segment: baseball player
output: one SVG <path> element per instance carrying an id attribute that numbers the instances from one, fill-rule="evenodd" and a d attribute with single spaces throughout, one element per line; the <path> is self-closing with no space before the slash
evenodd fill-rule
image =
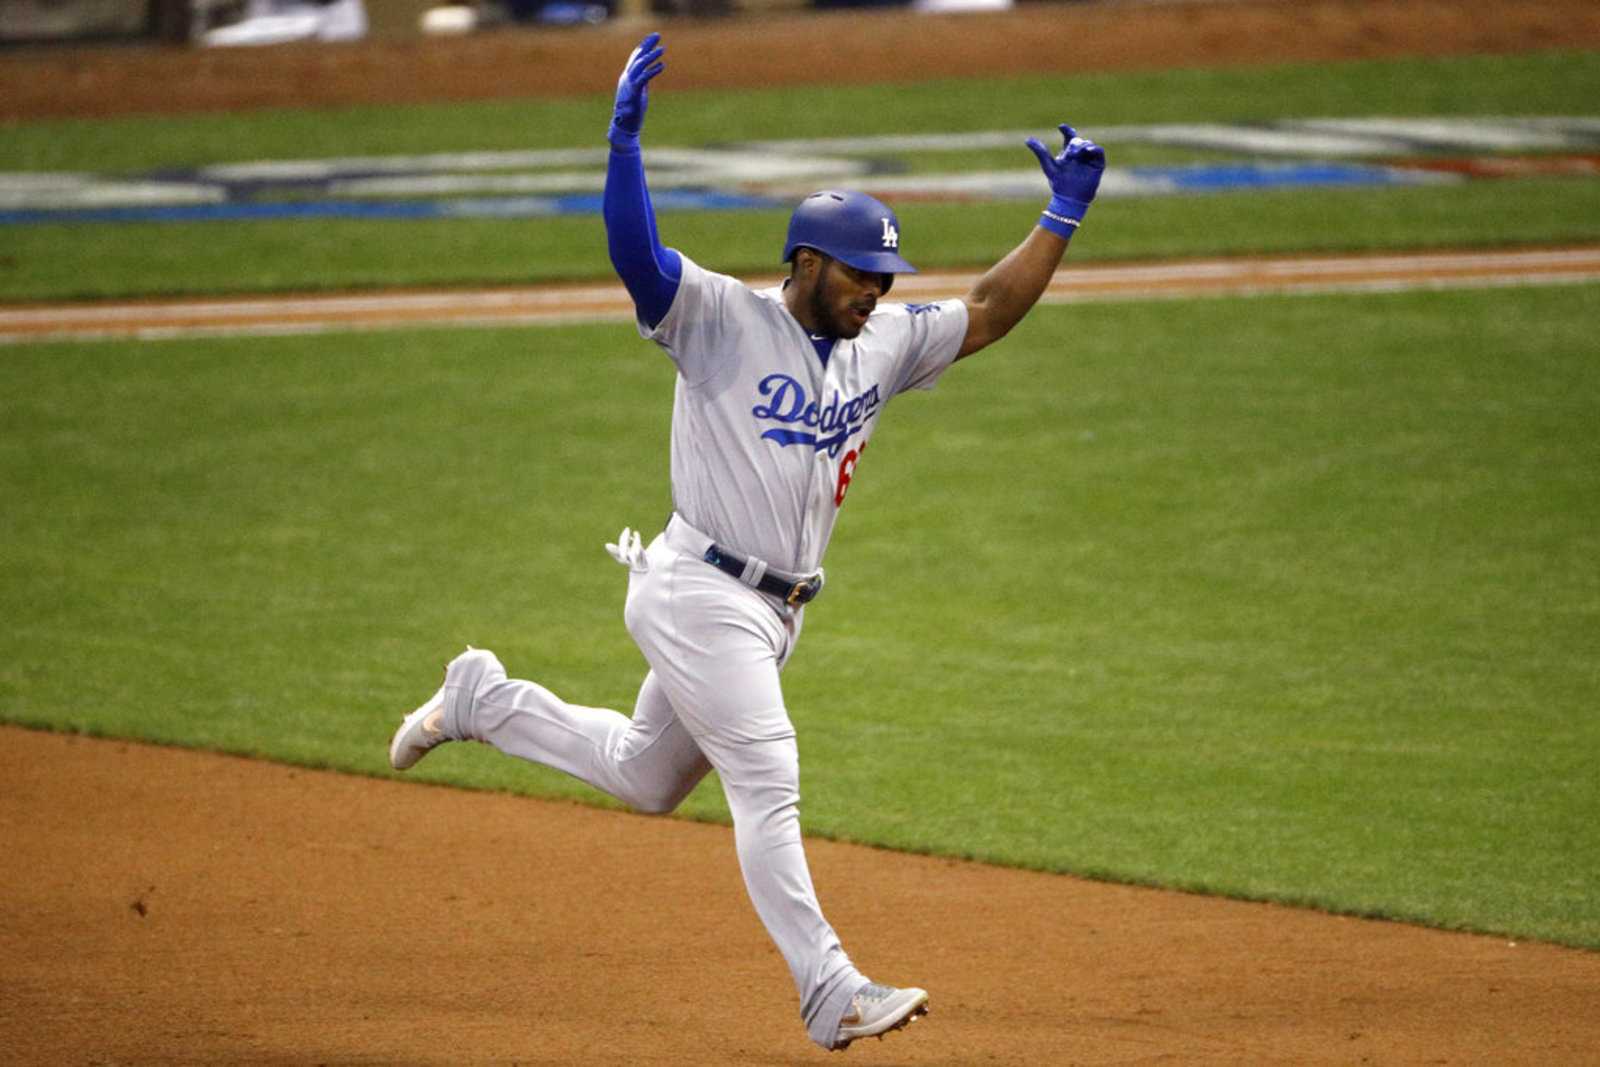
<path id="1" fill-rule="evenodd" d="M 1062 125 L 1066 146 L 1056 155 L 1029 138 L 1053 194 L 1035 229 L 963 297 L 924 304 L 885 303 L 897 274 L 916 270 L 902 256 L 895 212 L 861 192 L 820 191 L 793 211 L 782 256 L 791 271 L 783 285 L 759 291 L 701 266 L 659 240 L 638 144 L 650 83 L 663 69 L 660 35 L 652 33 L 634 50 L 618 80 L 603 210 L 612 262 L 636 305 L 638 332 L 660 347 L 676 366 L 670 464 L 674 513 L 648 546 L 628 528 L 606 549 L 630 570 L 623 618 L 649 666 L 631 715 L 572 704 L 533 682 L 510 679 L 492 652 L 471 649 L 448 663 L 442 688 L 405 718 L 390 744 L 390 763 L 403 771 L 445 740 L 478 740 L 513 756 L 562 770 L 644 812 L 670 812 L 715 768 L 732 814 L 736 849 L 751 901 L 789 967 L 810 1038 L 827 1050 L 901 1027 L 927 1011 L 927 992 L 873 983 L 857 969 L 821 912 L 806 863 L 798 817 L 799 773 L 796 741 L 779 676 L 797 644 L 806 606 L 824 590 L 822 560 L 833 526 L 882 411 L 902 391 L 931 388 L 950 365 L 1003 337 L 1039 299 L 1096 192 L 1105 166 L 1103 149 Z"/>

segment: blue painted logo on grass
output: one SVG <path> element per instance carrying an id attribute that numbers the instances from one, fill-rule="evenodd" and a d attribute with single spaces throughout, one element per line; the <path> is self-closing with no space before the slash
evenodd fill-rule
<path id="1" fill-rule="evenodd" d="M 164 169 L 140 175 L 0 172 L 0 223 L 251 221 L 255 220 L 515 218 L 599 213 L 607 154 L 603 147 L 222 163 L 189 170 Z M 1514 165 L 1518 152 L 1546 162 L 1563 151 L 1588 160 L 1600 149 L 1600 117 L 1447 118 L 1289 119 L 1263 123 L 1107 127 L 1095 135 L 1112 148 L 1112 165 L 1100 190 L 1101 199 L 1276 189 L 1451 182 L 1516 173 L 1516 167 L 1468 167 L 1485 159 Z M 1048 193 L 1037 168 L 1023 158 L 1022 140 L 1040 131 L 988 131 L 765 141 L 652 151 L 649 162 L 654 204 L 662 212 L 777 208 L 793 204 L 795 183 L 856 187 L 888 200 L 1028 200 Z M 900 158 L 924 150 L 977 151 L 1013 147 L 1020 159 L 1011 169 L 982 171 L 960 166 L 948 173 L 909 172 Z M 1179 166 L 1117 167 L 1116 150 L 1127 144 L 1228 152 L 1235 159 Z"/>

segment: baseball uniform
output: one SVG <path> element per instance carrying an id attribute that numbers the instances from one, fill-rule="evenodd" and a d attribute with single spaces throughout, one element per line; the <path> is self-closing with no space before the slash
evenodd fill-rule
<path id="1" fill-rule="evenodd" d="M 513 756 L 556 767 L 644 811 L 670 811 L 712 767 L 717 768 L 734 822 L 737 852 L 752 902 L 791 970 L 811 1037 L 828 1048 L 851 996 L 865 983 L 819 909 L 804 856 L 798 817 L 798 751 L 778 677 L 800 634 L 804 610 L 707 564 L 706 552 L 714 544 L 788 582 L 818 571 L 851 474 L 889 399 L 910 388 L 930 388 L 954 358 L 966 329 L 965 307 L 958 299 L 923 305 L 879 304 L 858 338 L 826 341 L 827 357 L 786 308 L 779 289 L 754 290 L 733 278 L 705 270 L 684 255 L 676 298 L 658 325 L 639 329 L 663 348 L 676 364 L 671 463 L 674 515 L 631 573 L 624 620 L 650 666 L 631 716 L 570 704 L 536 683 L 508 679 L 496 661 L 447 727 L 452 736 L 482 740 Z"/>
<path id="2" fill-rule="evenodd" d="M 659 35 L 650 34 L 634 52 L 619 79 L 603 209 L 611 258 L 636 306 L 640 333 L 663 349 L 676 366 L 670 465 L 674 513 L 647 549 L 627 530 L 609 550 L 630 569 L 624 621 L 649 666 L 631 715 L 567 702 L 535 682 L 510 679 L 493 653 L 470 650 L 450 663 L 441 690 L 404 720 L 390 744 L 390 764 L 404 770 L 443 740 L 472 739 L 572 775 L 644 812 L 670 812 L 715 768 L 733 818 L 737 852 L 751 901 L 791 971 L 809 1036 L 825 1049 L 901 1026 L 926 1009 L 927 993 L 870 983 L 855 967 L 819 908 L 803 851 L 798 815 L 798 751 L 779 677 L 799 638 L 806 604 L 822 590 L 822 562 L 835 522 L 883 409 L 901 392 L 932 387 L 951 362 L 1002 337 L 1038 299 L 1095 194 L 1104 166 L 1104 151 L 1062 125 L 1067 147 L 1058 155 L 1029 139 L 1055 195 L 1028 237 L 960 299 L 912 305 L 881 303 L 896 273 L 916 269 L 898 255 L 899 222 L 888 207 L 862 193 L 823 191 L 809 197 L 793 212 L 784 259 L 795 264 L 786 285 L 759 290 L 705 268 L 659 241 L 638 145 L 649 81 L 662 71 Z"/>

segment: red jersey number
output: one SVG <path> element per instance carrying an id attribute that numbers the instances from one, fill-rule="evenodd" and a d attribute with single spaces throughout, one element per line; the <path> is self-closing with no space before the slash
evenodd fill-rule
<path id="1" fill-rule="evenodd" d="M 835 496 L 836 507 L 842 506 L 853 476 L 858 460 L 865 450 L 867 442 L 863 442 L 859 448 L 846 453 L 840 464 Z"/>

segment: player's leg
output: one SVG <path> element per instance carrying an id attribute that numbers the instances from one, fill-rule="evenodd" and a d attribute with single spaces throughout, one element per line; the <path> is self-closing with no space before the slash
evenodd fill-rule
<path id="1" fill-rule="evenodd" d="M 507 678 L 502 668 L 486 676 L 456 728 L 464 738 L 485 742 L 512 756 L 549 766 L 578 778 L 642 812 L 662 813 L 674 810 L 712 767 L 676 715 L 654 673 L 648 674 L 639 691 L 631 719 L 613 710 L 568 703 L 535 682 Z"/>
<path id="2" fill-rule="evenodd" d="M 568 703 L 537 683 L 509 678 L 500 661 L 490 652 L 475 649 L 451 662 L 437 700 L 441 713 L 436 723 L 439 739 L 482 741 L 508 755 L 555 768 L 596 787 L 642 812 L 672 811 L 711 768 L 708 762 L 675 714 L 662 686 L 653 674 L 647 676 L 638 694 L 632 719 L 612 710 Z M 414 733 L 422 730 L 425 706 L 415 716 Z"/>
<path id="3" fill-rule="evenodd" d="M 814 1041 L 832 1048 L 843 1016 L 867 981 L 851 962 L 821 910 L 805 858 L 798 815 L 799 787 L 798 750 L 779 684 L 779 668 L 794 636 L 771 608 L 747 590 L 729 586 L 726 577 L 695 558 L 652 556 L 652 574 L 629 599 L 628 626 L 668 693 L 682 723 L 719 774 L 734 822 L 736 846 L 748 893 L 766 929 L 788 964 L 800 997 L 801 1014 Z"/>
<path id="4" fill-rule="evenodd" d="M 734 823 L 736 850 L 748 892 L 760 919 L 787 962 L 800 997 L 800 1012 L 811 1037 L 825 1048 L 831 1047 L 852 995 L 866 982 L 843 949 L 836 933 L 822 914 L 804 852 L 798 812 L 799 792 L 798 752 L 794 735 L 749 741 L 725 739 L 716 731 L 698 735 L 718 772 Z M 759 717 L 788 722 L 781 706 Z"/>

